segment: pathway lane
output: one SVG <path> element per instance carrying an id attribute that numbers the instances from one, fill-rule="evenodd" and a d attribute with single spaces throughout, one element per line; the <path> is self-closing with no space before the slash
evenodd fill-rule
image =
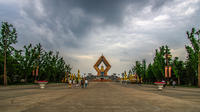
<path id="1" fill-rule="evenodd" d="M 46 88 L 46 90 L 36 90 L 41 94 L 32 94 L 15 98 L 13 97 L 14 103 L 9 102 L 12 99 L 4 99 L 0 101 L 0 111 L 4 112 L 8 111 L 12 112 L 13 111 L 33 112 L 40 111 L 51 112 L 60 111 L 65 112 L 63 111 L 70 112 L 200 112 L 200 102 L 194 102 L 178 98 L 166 96 L 161 95 L 146 91 L 141 90 L 134 88 L 127 88 L 113 82 L 99 82 L 97 83 L 90 83 L 89 88 L 83 89 L 80 88 L 76 89 L 68 89 L 63 87 L 59 87 L 59 89 Z"/>

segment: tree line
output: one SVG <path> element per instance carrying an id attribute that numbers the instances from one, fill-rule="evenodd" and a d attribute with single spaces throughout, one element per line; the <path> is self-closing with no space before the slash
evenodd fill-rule
<path id="1" fill-rule="evenodd" d="M 13 25 L 8 23 L 9 22 L 2 22 L 1 26 L 0 35 L 0 84 L 8 85 L 6 84 L 8 83 L 10 84 L 22 82 L 31 83 L 35 81 L 36 80 L 47 80 L 51 82 L 60 82 L 65 75 L 66 73 L 70 73 L 72 68 L 71 68 L 70 64 L 65 63 L 64 59 L 59 54 L 59 52 L 47 51 L 44 49 L 40 43 L 34 45 L 30 43 L 29 45 L 24 45 L 23 49 L 19 50 L 12 46 L 17 43 L 17 32 Z"/>
<path id="2" fill-rule="evenodd" d="M 152 83 L 156 81 L 166 80 L 165 75 L 165 67 L 167 63 L 166 60 L 166 58 L 168 58 L 168 66 L 171 66 L 171 80 L 176 80 L 179 85 L 191 85 L 196 86 L 198 83 L 198 57 L 200 46 L 200 30 L 195 30 L 197 29 L 193 28 L 192 29 L 189 33 L 189 31 L 186 32 L 188 40 L 190 41 L 191 45 L 185 45 L 185 48 L 187 52 L 187 56 L 185 61 L 180 60 L 179 57 L 176 57 L 172 58 L 171 54 L 170 49 L 167 45 L 159 47 L 159 48 L 155 50 L 155 55 L 153 59 L 153 62 L 147 65 L 145 59 L 144 59 L 141 61 L 136 61 L 133 67 L 129 70 L 129 74 L 132 73 L 137 74 L 140 78 L 142 77 L 143 82 L 146 83 Z M 166 55 L 170 56 L 170 57 L 166 57 Z"/>

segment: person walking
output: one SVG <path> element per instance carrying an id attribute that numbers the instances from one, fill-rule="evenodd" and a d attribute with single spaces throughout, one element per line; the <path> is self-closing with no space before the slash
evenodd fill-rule
<path id="1" fill-rule="evenodd" d="M 76 86 L 76 82 L 74 78 L 73 80 L 73 88 L 77 87 Z"/>
<path id="2" fill-rule="evenodd" d="M 81 83 L 81 87 L 84 88 L 84 80 L 82 78 Z"/>
<path id="3" fill-rule="evenodd" d="M 65 87 L 68 87 L 68 81 L 65 77 Z"/>
<path id="4" fill-rule="evenodd" d="M 76 87 L 79 88 L 79 82 L 77 78 L 76 81 Z"/>
<path id="5" fill-rule="evenodd" d="M 87 88 L 88 82 L 87 78 L 85 81 L 85 88 Z"/>
<path id="6" fill-rule="evenodd" d="M 162 82 L 165 83 L 163 86 L 164 88 L 166 85 L 166 84 L 165 80 L 163 78 Z"/>
<path id="7" fill-rule="evenodd" d="M 173 88 L 175 88 L 176 82 L 174 81 L 172 82 Z"/>
<path id="8" fill-rule="evenodd" d="M 71 79 L 67 82 L 69 82 L 68 87 L 71 88 L 72 87 L 72 83 Z"/>

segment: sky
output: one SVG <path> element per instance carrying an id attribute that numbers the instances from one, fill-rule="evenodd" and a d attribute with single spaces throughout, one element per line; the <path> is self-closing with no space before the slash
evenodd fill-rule
<path id="1" fill-rule="evenodd" d="M 200 0 L 0 0 L 0 21 L 6 21 L 14 25 L 18 33 L 18 42 L 15 46 L 20 50 L 25 45 L 32 43 L 34 44 L 41 43 L 44 49 L 48 50 L 59 51 L 60 55 L 64 57 L 65 61 L 73 67 L 72 72 L 77 72 L 77 68 L 83 73 L 90 73 L 97 74 L 93 67 L 93 66 L 101 55 L 103 54 L 111 65 L 111 68 L 108 74 L 117 73 L 121 73 L 125 70 L 129 70 L 138 59 L 140 61 L 144 59 L 150 64 L 153 60 L 156 49 L 163 45 L 168 45 L 172 53 L 172 57 L 178 56 L 181 60 L 185 60 L 187 54 L 185 49 L 185 45 L 190 45 L 189 41 L 187 40 L 186 31 L 190 31 L 192 27 L 199 29 L 200 27 Z"/>

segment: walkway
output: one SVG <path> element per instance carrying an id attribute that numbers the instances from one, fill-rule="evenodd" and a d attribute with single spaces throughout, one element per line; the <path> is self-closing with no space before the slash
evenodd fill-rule
<path id="1" fill-rule="evenodd" d="M 69 89 L 63 86 L 59 86 L 49 87 L 43 90 L 36 88 L 37 87 L 31 88 L 24 88 L 14 89 L 0 88 L 0 112 L 17 112 L 21 111 L 26 112 L 38 112 L 36 111 L 45 112 L 65 112 L 63 111 L 70 112 L 200 112 L 200 101 L 199 96 L 200 96 L 199 89 L 197 88 L 190 90 L 195 92 L 195 94 L 198 98 L 195 100 L 187 100 L 193 97 L 190 93 L 184 92 L 185 90 L 176 90 L 171 88 L 165 93 L 158 91 L 153 87 L 140 87 L 136 85 L 131 85 L 127 87 L 122 86 L 118 83 L 110 82 L 97 82 L 95 83 L 90 83 L 89 88 L 83 89 L 79 88 Z M 188 94 L 187 98 L 176 97 L 176 95 L 163 95 L 168 93 L 171 94 L 175 93 L 170 91 L 176 91 L 177 94 Z M 199 95 L 196 94 L 199 93 Z"/>

